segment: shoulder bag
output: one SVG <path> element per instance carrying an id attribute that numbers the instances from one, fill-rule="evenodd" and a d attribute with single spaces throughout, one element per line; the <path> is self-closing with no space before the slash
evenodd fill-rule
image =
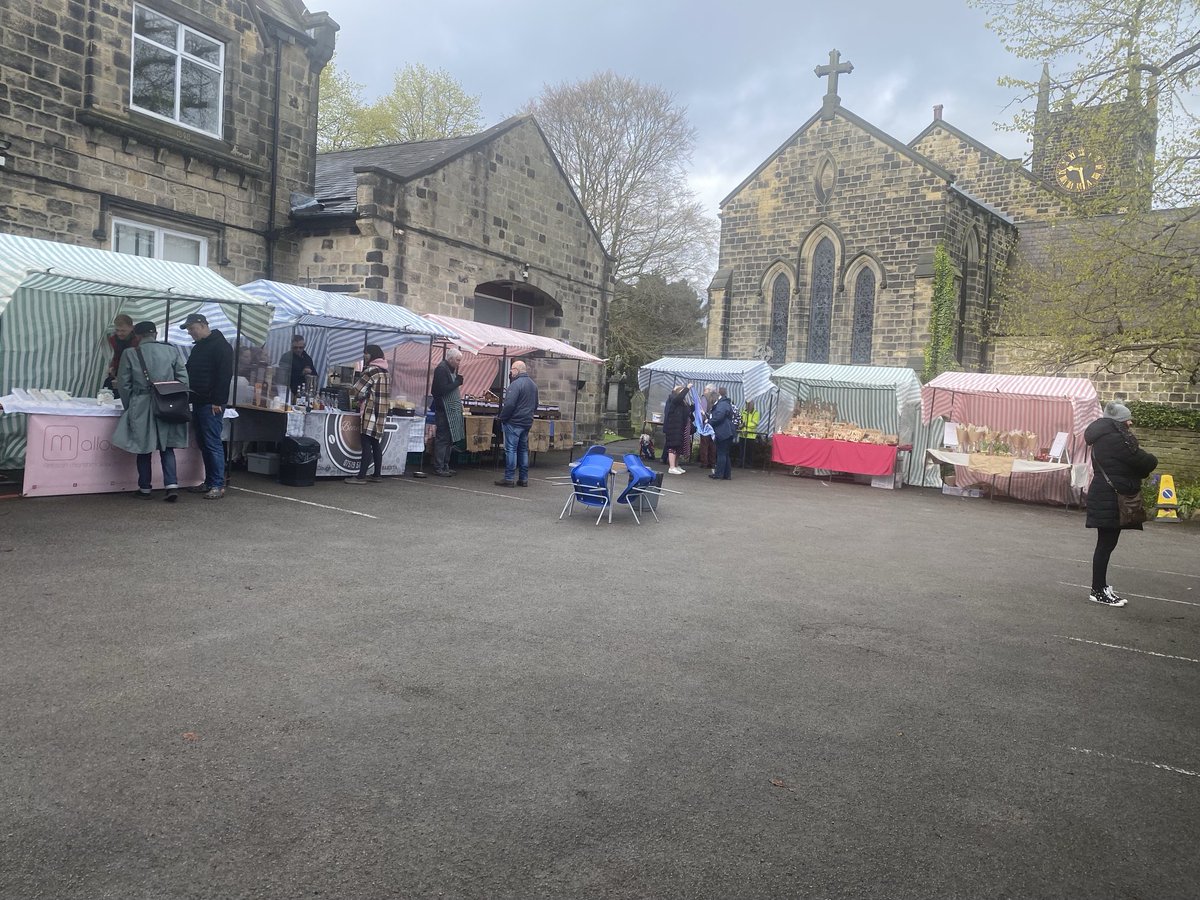
<path id="1" fill-rule="evenodd" d="M 1113 490 L 1117 499 L 1119 515 L 1119 523 L 1121 527 L 1129 527 L 1141 524 L 1147 521 L 1147 515 L 1144 502 L 1140 492 L 1132 495 L 1123 494 L 1117 490 L 1102 468 L 1098 465 L 1093 457 L 1092 463 Z"/>
<path id="2" fill-rule="evenodd" d="M 178 380 L 154 382 L 150 377 L 140 346 L 136 351 L 142 371 L 150 388 L 153 414 L 157 419 L 169 423 L 182 424 L 190 421 L 189 394 L 188 387 Z"/>

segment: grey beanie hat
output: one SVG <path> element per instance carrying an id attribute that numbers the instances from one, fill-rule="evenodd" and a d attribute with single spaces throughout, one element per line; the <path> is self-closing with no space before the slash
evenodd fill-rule
<path id="1" fill-rule="evenodd" d="M 1128 407 L 1121 403 L 1116 401 L 1112 401 L 1105 405 L 1103 415 L 1107 418 L 1112 419 L 1118 422 L 1127 422 L 1132 419 L 1132 415 Z"/>

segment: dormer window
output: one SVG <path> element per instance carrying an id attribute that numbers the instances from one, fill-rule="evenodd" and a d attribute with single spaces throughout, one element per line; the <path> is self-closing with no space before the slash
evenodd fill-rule
<path id="1" fill-rule="evenodd" d="M 221 137 L 224 59 L 224 44 L 153 10 L 135 5 L 131 86 L 131 106 L 138 111 L 214 137 Z"/>

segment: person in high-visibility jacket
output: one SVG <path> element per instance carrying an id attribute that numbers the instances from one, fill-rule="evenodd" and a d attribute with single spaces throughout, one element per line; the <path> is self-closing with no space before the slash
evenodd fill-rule
<path id="1" fill-rule="evenodd" d="M 739 434 L 739 438 L 753 440 L 757 437 L 760 421 L 760 414 L 752 400 L 748 400 L 742 413 L 742 425 Z"/>

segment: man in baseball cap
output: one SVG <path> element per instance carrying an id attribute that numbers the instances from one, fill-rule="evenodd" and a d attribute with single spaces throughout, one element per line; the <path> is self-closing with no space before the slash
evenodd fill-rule
<path id="1" fill-rule="evenodd" d="M 189 330 L 189 326 L 197 324 L 208 326 L 208 320 L 203 314 L 197 313 L 192 313 L 187 316 L 183 324 L 180 326 L 181 330 Z M 195 340 L 195 335 L 192 336 Z"/>

